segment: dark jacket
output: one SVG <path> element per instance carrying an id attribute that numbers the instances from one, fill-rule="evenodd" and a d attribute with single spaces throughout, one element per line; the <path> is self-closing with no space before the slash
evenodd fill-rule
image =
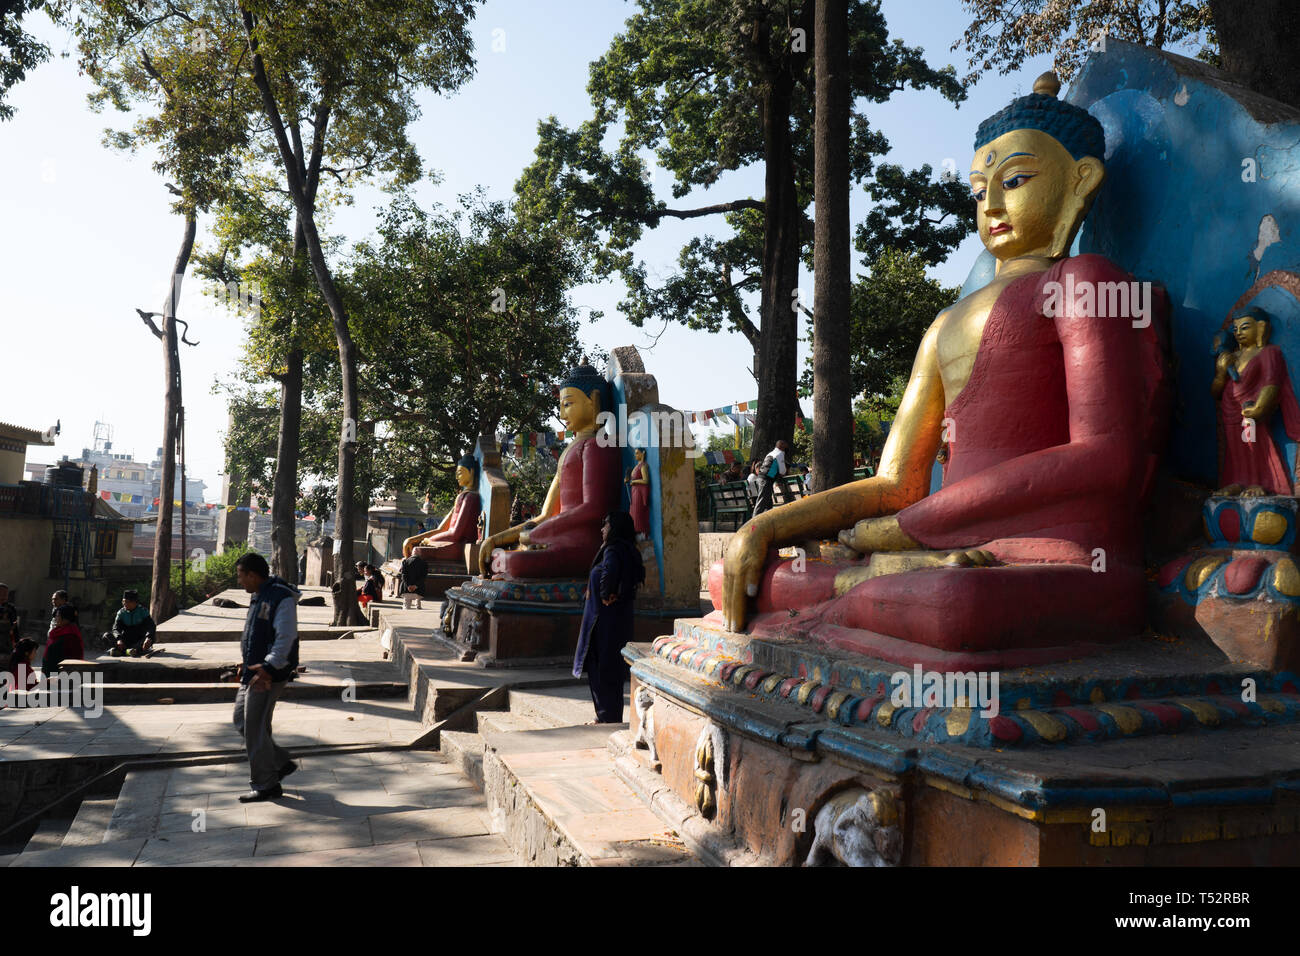
<path id="1" fill-rule="evenodd" d="M 15 606 L 10 602 L 0 603 L 0 647 L 8 651 L 19 638 L 18 620 L 19 616 Z"/>
<path id="2" fill-rule="evenodd" d="M 156 633 L 155 623 L 143 604 L 137 604 L 135 611 L 128 611 L 125 607 L 118 609 L 112 628 L 112 634 L 115 640 L 121 641 L 127 645 L 136 645 L 147 639 L 152 639 Z"/>
<path id="3" fill-rule="evenodd" d="M 399 580 L 399 593 L 407 593 L 407 587 L 416 587 L 416 593 L 422 593 L 428 574 L 428 566 L 424 559 L 414 554 L 402 561 Z"/>
<path id="4" fill-rule="evenodd" d="M 249 669 L 254 665 L 263 665 L 276 683 L 289 679 L 296 669 L 299 661 L 299 643 L 296 630 L 296 604 L 300 591 L 279 577 L 271 576 L 251 599 L 241 642 L 243 668 L 241 683 L 250 683 L 254 675 Z M 276 641 L 275 620 L 281 606 L 287 599 L 294 621 L 294 636 L 285 667 L 277 667 L 267 662 L 266 658 Z"/>
<path id="5" fill-rule="evenodd" d="M 590 572 L 585 606 L 573 668 L 573 676 L 581 676 L 589 650 L 594 645 L 599 645 L 601 664 L 617 664 L 619 650 L 632 638 L 634 603 L 637 589 L 644 580 L 644 569 L 640 554 L 633 543 L 623 540 L 616 540 L 602 547 Z M 602 600 L 611 596 L 618 599 L 606 606 Z"/>

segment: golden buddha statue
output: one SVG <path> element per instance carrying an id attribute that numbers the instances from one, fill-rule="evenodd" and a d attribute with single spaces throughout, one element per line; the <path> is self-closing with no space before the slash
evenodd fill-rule
<path id="1" fill-rule="evenodd" d="M 938 315 L 923 337 L 876 475 L 772 509 L 742 526 L 709 584 L 726 629 L 738 632 L 753 618 L 755 633 L 803 634 L 835 647 L 896 659 L 908 657 L 907 642 L 962 654 L 1131 636 L 1143 623 L 1139 504 L 1155 468 L 1153 430 L 1160 428 L 1156 392 L 1166 382 L 1152 323 L 1091 315 L 1073 292 L 1132 278 L 1099 255 L 1066 256 L 1104 177 L 1104 131 L 1086 111 L 1058 100 L 1059 80 L 1045 73 L 1033 91 L 980 125 L 970 175 L 980 239 L 997 260 L 995 278 Z M 835 537 L 868 560 L 824 561 L 798 568 L 776 559 L 774 548 Z M 943 488 L 928 495 L 932 465 L 946 441 Z M 1097 548 L 1109 555 L 1108 574 L 1091 573 Z M 892 552 L 909 552 L 905 560 L 875 560 Z"/>
<path id="2" fill-rule="evenodd" d="M 1231 319 L 1231 332 L 1238 348 L 1226 348 L 1221 337 L 1216 337 L 1215 346 L 1218 353 L 1210 392 L 1219 404 L 1222 438 L 1220 478 L 1224 485 L 1215 492 L 1220 496 L 1257 497 L 1267 495 L 1293 495 L 1296 486 L 1283 449 L 1278 447 L 1268 427 L 1275 412 L 1281 411 L 1284 428 L 1291 439 L 1300 438 L 1300 411 L 1289 378 L 1285 357 L 1278 346 L 1269 344 L 1270 318 L 1261 308 L 1239 310 Z"/>
<path id="3" fill-rule="evenodd" d="M 465 545 L 477 540 L 481 504 L 476 488 L 478 473 L 478 463 L 473 455 L 466 455 L 459 461 L 455 470 L 455 479 L 460 490 L 453 507 L 435 529 L 418 533 L 406 539 L 403 544 L 403 558 L 410 557 L 415 547 L 432 548 L 437 550 L 426 555 L 430 560 L 464 561 L 462 552 Z"/>
<path id="4" fill-rule="evenodd" d="M 612 404 L 608 382 L 591 366 L 580 366 L 572 371 L 559 390 L 559 416 L 576 437 L 562 454 L 539 517 L 507 529 L 482 541 L 479 552 L 479 570 L 484 577 L 491 573 L 509 578 L 554 578 L 584 576 L 601 542 L 601 525 L 606 515 L 619 506 L 619 482 L 620 450 L 612 443 L 603 443 L 596 438 L 598 415 Z M 504 550 L 518 544 L 518 550 Z"/>

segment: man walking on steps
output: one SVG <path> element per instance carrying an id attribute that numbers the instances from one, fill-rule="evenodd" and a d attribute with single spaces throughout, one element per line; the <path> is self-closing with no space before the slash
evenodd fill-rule
<path id="1" fill-rule="evenodd" d="M 235 702 L 234 723 L 245 741 L 250 767 L 250 790 L 238 798 L 245 803 L 269 800 L 282 796 L 281 780 L 297 769 L 288 752 L 276 744 L 272 737 L 272 721 L 275 705 L 298 666 L 299 652 L 296 613 L 299 590 L 280 578 L 271 576 L 266 560 L 260 555 L 248 551 L 236 563 L 237 583 L 252 596 L 241 641 L 242 661 L 240 670 L 241 684 Z"/>

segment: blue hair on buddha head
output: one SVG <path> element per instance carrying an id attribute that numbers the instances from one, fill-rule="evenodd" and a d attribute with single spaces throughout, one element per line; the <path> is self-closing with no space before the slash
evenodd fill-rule
<path id="1" fill-rule="evenodd" d="M 1257 306 L 1250 306 L 1239 309 L 1231 314 L 1230 321 L 1235 323 L 1237 319 L 1248 317 L 1260 321 L 1271 323 L 1271 316 L 1264 310 Z"/>
<path id="2" fill-rule="evenodd" d="M 584 364 L 573 369 L 559 385 L 559 389 L 570 388 L 578 389 L 585 395 L 589 395 L 596 390 L 600 395 L 600 407 L 597 411 L 606 412 L 612 411 L 612 395 L 610 384 L 600 372 L 590 365 Z"/>
<path id="3" fill-rule="evenodd" d="M 471 474 L 470 488 L 477 487 L 479 474 L 479 463 L 473 454 L 467 454 L 457 462 L 457 466 L 466 468 Z"/>
<path id="4" fill-rule="evenodd" d="M 1001 136 L 1014 130 L 1027 129 L 1039 130 L 1053 137 L 1077 160 L 1087 156 L 1105 159 L 1105 134 L 1100 122 L 1086 110 L 1058 99 L 1060 84 L 1054 73 L 1045 73 L 1035 81 L 1033 93 L 1016 99 L 1008 106 L 981 123 L 977 130 L 974 149 L 976 153 Z"/>

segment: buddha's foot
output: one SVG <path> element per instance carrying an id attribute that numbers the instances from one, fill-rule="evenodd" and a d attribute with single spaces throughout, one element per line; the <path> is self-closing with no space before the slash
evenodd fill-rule
<path id="1" fill-rule="evenodd" d="M 994 566 L 999 562 L 991 552 L 981 549 L 971 549 L 963 551 L 955 551 L 950 554 L 944 564 L 951 567 L 983 567 Z"/>

